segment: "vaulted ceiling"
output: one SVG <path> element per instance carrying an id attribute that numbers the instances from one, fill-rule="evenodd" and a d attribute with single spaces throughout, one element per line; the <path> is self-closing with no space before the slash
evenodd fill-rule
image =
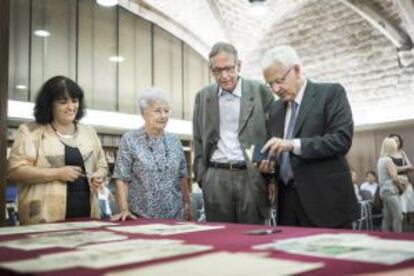
<path id="1" fill-rule="evenodd" d="M 303 60 L 308 76 L 315 79 L 342 82 L 346 87 L 357 125 L 367 125 L 376 123 L 409 120 L 414 119 L 414 52 L 413 48 L 414 34 L 414 0 L 265 0 L 266 14 L 259 16 L 252 14 L 252 7 L 248 0 L 120 0 L 137 6 L 141 13 L 152 19 L 158 24 L 179 36 L 206 57 L 211 46 L 218 41 L 231 42 L 238 48 L 242 62 L 242 73 L 246 76 L 261 79 L 261 71 L 258 65 L 264 51 L 276 45 L 289 44 L 294 46 Z M 162 18 L 157 23 L 156 18 Z"/>

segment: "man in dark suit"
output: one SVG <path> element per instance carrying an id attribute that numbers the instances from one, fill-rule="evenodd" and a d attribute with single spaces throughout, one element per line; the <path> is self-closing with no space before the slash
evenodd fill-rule
<path id="1" fill-rule="evenodd" d="M 270 214 L 270 203 L 274 198 L 274 185 L 268 185 L 267 180 L 258 171 L 249 158 L 246 150 L 257 143 L 264 143 L 267 138 L 265 123 L 269 108 L 274 99 L 272 92 L 263 83 L 239 77 L 241 63 L 233 45 L 226 43 L 218 43 L 213 46 L 209 55 L 210 69 L 217 83 L 204 87 L 196 96 L 194 110 L 193 121 L 194 172 L 197 181 L 202 188 L 207 221 L 240 223 L 263 224 Z"/>
<path id="2" fill-rule="evenodd" d="M 353 121 L 350 107 L 344 88 L 338 83 L 316 83 L 305 78 L 301 62 L 295 50 L 289 46 L 280 46 L 265 52 L 262 62 L 263 74 L 267 84 L 280 99 L 271 105 L 269 121 L 267 127 L 271 137 L 262 149 L 263 153 L 268 151 L 269 156 L 275 156 L 277 161 L 265 161 L 260 164 L 260 170 L 270 172 L 276 162 L 275 176 L 278 184 L 279 193 L 278 200 L 278 221 L 280 225 L 315 227 L 334 227 L 339 228 L 350 227 L 356 204 L 355 196 L 353 191 L 350 170 L 345 157 L 351 146 L 353 134 Z"/>

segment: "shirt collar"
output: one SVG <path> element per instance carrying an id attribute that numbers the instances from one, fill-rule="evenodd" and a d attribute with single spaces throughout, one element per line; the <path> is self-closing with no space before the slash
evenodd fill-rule
<path id="1" fill-rule="evenodd" d="M 237 84 L 235 88 L 232 93 L 235 96 L 241 97 L 242 95 L 242 81 L 240 76 L 238 79 L 238 80 Z M 224 92 L 230 92 L 223 90 L 220 86 L 219 88 L 218 95 L 219 97 L 223 95 Z"/>
<path id="2" fill-rule="evenodd" d="M 307 82 L 308 82 L 307 79 L 305 79 L 303 84 L 300 90 L 299 89 L 299 93 L 296 96 L 294 100 L 298 105 L 299 106 L 300 106 L 304 95 L 304 92 L 306 88 Z"/>

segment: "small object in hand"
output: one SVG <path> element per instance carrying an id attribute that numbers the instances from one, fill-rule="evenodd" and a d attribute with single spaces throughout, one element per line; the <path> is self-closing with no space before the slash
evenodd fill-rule
<path id="1" fill-rule="evenodd" d="M 245 231 L 243 232 L 244 234 L 253 235 L 267 235 L 277 233 L 279 233 L 283 230 L 276 228 L 272 228 L 274 229 L 257 229 Z"/>

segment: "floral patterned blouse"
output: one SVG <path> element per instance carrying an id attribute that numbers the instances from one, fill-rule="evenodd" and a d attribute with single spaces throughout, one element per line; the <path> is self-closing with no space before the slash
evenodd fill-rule
<path id="1" fill-rule="evenodd" d="M 123 135 L 120 144 L 115 166 L 113 177 L 123 181 L 128 184 L 128 207 L 131 212 L 141 217 L 148 218 L 172 218 L 177 219 L 182 216 L 182 199 L 180 183 L 180 179 L 188 176 L 186 162 L 180 141 L 174 134 L 166 133 L 161 137 L 157 138 L 149 136 L 143 127 L 127 133 Z"/>

